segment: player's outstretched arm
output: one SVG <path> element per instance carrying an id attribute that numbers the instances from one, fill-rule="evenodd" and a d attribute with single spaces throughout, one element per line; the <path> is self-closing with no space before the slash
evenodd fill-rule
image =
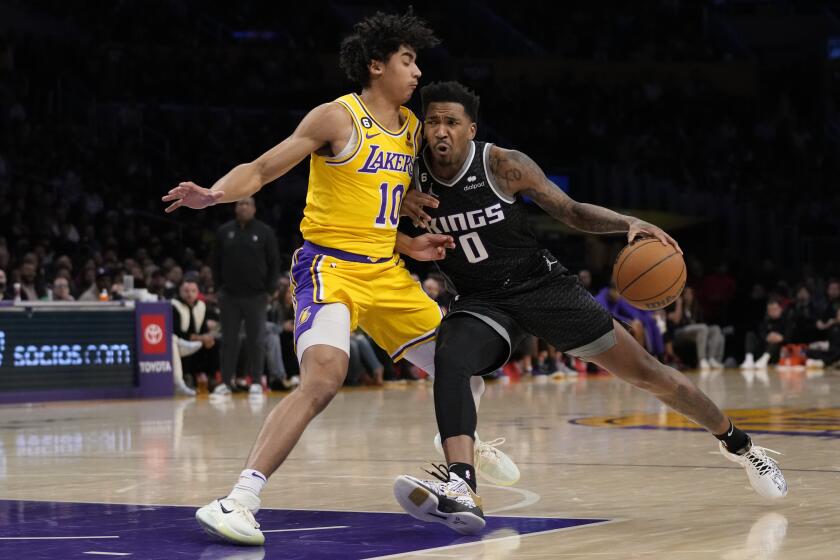
<path id="1" fill-rule="evenodd" d="M 531 198 L 551 216 L 573 228 L 590 233 L 627 233 L 629 242 L 640 236 L 657 238 L 665 244 L 670 244 L 682 252 L 675 240 L 658 227 L 637 218 L 621 214 L 600 206 L 575 201 L 549 180 L 541 169 L 532 159 L 522 152 L 492 146 L 489 157 L 489 169 L 493 183 L 506 194 L 512 196 L 521 193 Z"/>
<path id="2" fill-rule="evenodd" d="M 236 166 L 209 189 L 203 188 L 192 182 L 182 182 L 161 199 L 165 202 L 171 202 L 165 212 L 171 212 L 182 206 L 195 209 L 200 209 L 219 203 L 234 202 L 250 196 L 258 191 L 266 184 L 285 174 L 307 156 L 323 147 L 348 139 L 351 133 L 352 122 L 346 110 L 336 103 L 328 103 L 315 108 L 306 115 L 292 135 L 260 156 L 254 161 Z"/>

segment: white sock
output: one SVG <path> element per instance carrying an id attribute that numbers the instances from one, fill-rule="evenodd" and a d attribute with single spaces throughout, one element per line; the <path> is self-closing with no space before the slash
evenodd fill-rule
<path id="1" fill-rule="evenodd" d="M 253 513 L 257 513 L 260 507 L 260 493 L 268 481 L 265 476 L 258 471 L 251 469 L 246 469 L 241 472 L 237 483 L 227 497 L 236 501 L 247 507 Z"/>

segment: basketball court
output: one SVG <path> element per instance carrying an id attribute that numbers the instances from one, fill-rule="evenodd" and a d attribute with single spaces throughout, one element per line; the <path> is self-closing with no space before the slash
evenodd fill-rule
<path id="1" fill-rule="evenodd" d="M 840 390 L 840 372 L 783 372 L 772 369 L 767 373 L 734 371 L 690 376 L 763 446 L 785 453 L 778 458 L 791 488 L 786 499 L 768 503 L 750 490 L 744 470 L 718 455 L 716 441 L 642 393 L 607 375 L 488 384 L 478 417 L 481 438 L 507 437 L 502 448 L 517 461 L 523 477 L 515 487 L 479 486 L 488 520 L 486 531 L 475 537 L 460 536 L 441 525 L 423 525 L 402 512 L 392 496 L 391 483 L 401 473 L 423 476 L 429 461 L 439 461 L 432 444 L 435 429 L 431 383 L 393 384 L 383 389 L 345 389 L 314 423 L 263 493 L 263 509 L 257 517 L 266 535 L 265 547 L 243 549 L 213 540 L 194 523 L 194 509 L 228 492 L 266 413 L 283 395 L 252 397 L 73 402 L 0 406 L 0 558 L 332 558 L 590 558 L 604 560 L 636 558 L 703 559 L 837 559 L 840 512 L 836 497 L 840 472 L 840 411 L 834 394 Z"/>

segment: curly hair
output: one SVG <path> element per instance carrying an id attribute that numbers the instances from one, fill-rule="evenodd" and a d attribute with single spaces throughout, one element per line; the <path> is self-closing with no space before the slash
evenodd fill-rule
<path id="1" fill-rule="evenodd" d="M 427 85 L 421 88 L 421 104 L 424 116 L 428 110 L 428 105 L 434 102 L 449 102 L 462 104 L 467 115 L 475 122 L 477 122 L 478 113 L 480 101 L 480 97 L 473 91 L 457 81 L 449 81 L 445 82 L 435 82 Z"/>
<path id="2" fill-rule="evenodd" d="M 350 80 L 362 87 L 366 87 L 370 84 L 369 65 L 372 60 L 385 62 L 404 45 L 416 51 L 422 49 L 436 46 L 440 41 L 425 21 L 415 16 L 411 6 L 406 13 L 398 15 L 378 12 L 356 24 L 353 29 L 353 33 L 342 41 L 339 60 L 340 66 Z"/>

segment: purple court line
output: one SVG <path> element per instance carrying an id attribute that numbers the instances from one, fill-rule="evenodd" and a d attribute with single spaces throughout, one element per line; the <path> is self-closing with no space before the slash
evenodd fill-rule
<path id="1" fill-rule="evenodd" d="M 399 555 L 487 542 L 507 542 L 507 546 L 518 546 L 512 539 L 578 527 L 602 524 L 608 520 L 600 519 L 511 516 L 488 516 L 486 530 L 480 535 L 467 537 L 455 533 L 443 525 L 420 523 L 404 513 L 306 510 L 260 510 L 259 520 L 266 533 L 266 544 L 262 547 L 237 547 L 214 539 L 203 532 L 194 520 L 195 506 L 180 506 L 0 500 L 0 538 L 14 538 L 3 543 L 3 558 L 51 557 L 66 558 L 88 553 L 105 556 L 132 555 L 148 559 L 198 558 L 202 559 L 247 558 L 261 559 L 266 558 L 337 560 L 355 560 Z M 92 528 L 117 538 L 106 540 L 84 538 L 95 533 Z M 43 536 L 75 538 L 67 539 L 35 539 Z"/>

